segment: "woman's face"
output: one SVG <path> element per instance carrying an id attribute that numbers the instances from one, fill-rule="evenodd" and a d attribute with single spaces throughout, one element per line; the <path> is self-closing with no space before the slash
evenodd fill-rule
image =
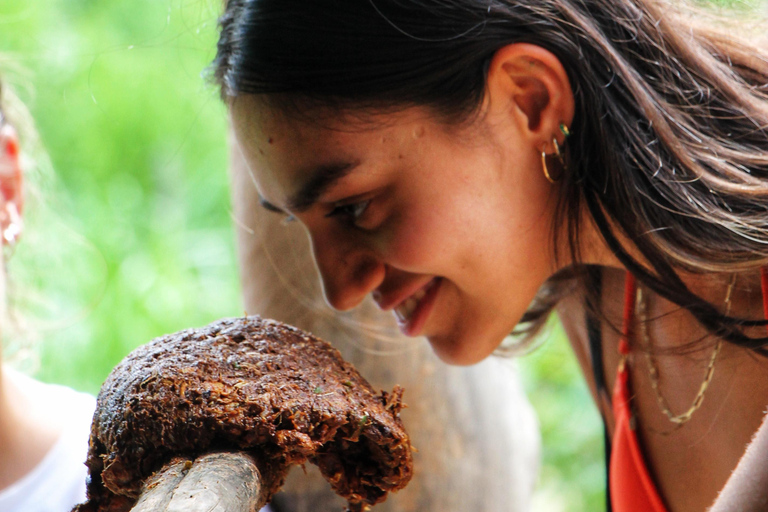
<path id="1" fill-rule="evenodd" d="M 243 95 L 232 101 L 231 110 L 235 134 L 266 207 L 293 216 L 307 228 L 327 301 L 341 311 L 355 307 L 370 293 L 382 309 L 393 311 L 404 334 L 427 337 L 439 357 L 452 364 L 472 364 L 488 356 L 515 327 L 542 283 L 555 271 L 552 246 L 552 222 L 556 201 L 555 189 L 543 176 L 539 151 L 530 145 L 502 109 L 491 108 L 470 126 L 447 125 L 420 108 L 359 118 L 341 115 L 315 123 L 279 112 L 254 96 Z"/>

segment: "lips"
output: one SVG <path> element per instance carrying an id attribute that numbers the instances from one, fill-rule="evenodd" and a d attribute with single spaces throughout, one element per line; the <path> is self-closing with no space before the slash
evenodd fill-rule
<path id="1" fill-rule="evenodd" d="M 434 278 L 423 287 L 404 300 L 394 308 L 394 312 L 400 327 L 404 334 L 411 336 L 415 336 L 419 334 L 429 315 L 434 304 L 436 295 L 441 281 L 439 278 Z"/>
<path id="2" fill-rule="evenodd" d="M 399 322 L 406 322 L 411 316 L 417 307 L 419 303 L 426 295 L 429 289 L 435 284 L 435 280 L 432 280 L 425 286 L 417 291 L 398 305 L 394 310 L 394 312 Z"/>

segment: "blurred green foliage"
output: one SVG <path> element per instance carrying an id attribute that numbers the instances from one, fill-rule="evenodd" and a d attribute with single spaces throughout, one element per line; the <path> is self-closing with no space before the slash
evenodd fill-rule
<path id="1" fill-rule="evenodd" d="M 131 349 L 157 335 L 207 323 L 215 318 L 241 314 L 229 213 L 225 111 L 215 91 L 200 76 L 215 52 L 218 0 L 140 0 L 104 2 L 81 0 L 6 0 L 0 4 L 0 50 L 8 58 L 3 74 L 32 112 L 41 140 L 51 160 L 53 172 L 37 180 L 41 199 L 27 207 L 28 229 L 8 269 L 14 284 L 13 298 L 32 326 L 20 330 L 22 337 L 38 335 L 40 359 L 39 377 L 95 392 L 111 368 Z"/>
<path id="2" fill-rule="evenodd" d="M 534 497 L 532 510 L 552 512 L 592 512 L 605 510 L 605 469 L 602 422 L 569 344 L 558 322 L 553 319 L 546 339 L 539 348 L 522 360 L 519 366 L 528 397 L 539 417 L 543 446 L 543 458 L 539 486 Z"/>
<path id="3" fill-rule="evenodd" d="M 0 71 L 30 109 L 51 164 L 47 165 L 45 155 L 31 151 L 40 168 L 26 213 L 27 231 L 9 265 L 13 301 L 26 319 L 15 336 L 5 331 L 6 353 L 19 358 L 30 338 L 36 339 L 37 377 L 95 393 L 110 369 L 134 347 L 158 335 L 242 313 L 235 262 L 227 180 L 226 114 L 215 90 L 200 77 L 214 53 L 219 0 L 119 0 L 108 2 L 85 0 L 4 0 L 0 5 Z M 550 340 L 520 364 L 530 398 L 539 415 L 544 443 L 544 460 L 534 510 L 580 512 L 603 510 L 604 476 L 601 423 L 575 361 L 559 328 L 554 326 Z M 749 9 L 762 0 L 719 0 L 719 5 Z"/>

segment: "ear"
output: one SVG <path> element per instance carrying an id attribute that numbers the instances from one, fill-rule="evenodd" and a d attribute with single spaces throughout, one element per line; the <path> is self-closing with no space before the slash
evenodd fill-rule
<path id="1" fill-rule="evenodd" d="M 21 167 L 18 137 L 14 128 L 8 124 L 3 124 L 0 128 L 0 232 L 2 233 L 3 243 L 8 244 L 13 243 L 21 233 L 22 227 L 21 213 L 24 201 L 23 192 L 23 172 Z"/>
<path id="2" fill-rule="evenodd" d="M 553 138 L 557 138 L 558 144 L 564 143 L 565 136 L 560 129 L 561 123 L 570 128 L 574 114 L 574 98 L 569 79 L 564 67 L 555 55 L 541 47 L 526 43 L 514 43 L 501 48 L 494 55 L 489 68 L 487 80 L 489 109 L 506 109 L 505 114 L 511 116 L 520 131 L 530 142 L 537 151 L 550 153 L 554 151 Z"/>

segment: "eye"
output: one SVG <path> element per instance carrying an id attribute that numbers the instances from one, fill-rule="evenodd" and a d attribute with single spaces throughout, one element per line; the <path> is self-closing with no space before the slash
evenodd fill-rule
<path id="1" fill-rule="evenodd" d="M 366 211 L 371 201 L 369 200 L 345 204 L 335 204 L 330 212 L 326 214 L 326 218 L 337 218 L 342 221 L 351 225 L 357 224 Z"/>

